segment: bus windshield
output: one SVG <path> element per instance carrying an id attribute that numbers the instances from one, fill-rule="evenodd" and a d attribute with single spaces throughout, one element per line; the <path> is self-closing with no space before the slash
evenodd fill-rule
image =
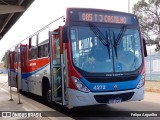
<path id="1" fill-rule="evenodd" d="M 136 28 L 132 27 L 123 26 L 119 27 L 111 27 L 98 26 L 98 27 L 94 25 L 90 26 L 72 26 L 70 30 L 71 43 L 72 49 L 72 54 L 73 64 L 80 69 L 87 72 L 94 73 L 101 73 L 122 72 L 128 72 L 137 70 L 141 65 L 142 63 L 142 55 L 140 39 L 139 32 Z"/>

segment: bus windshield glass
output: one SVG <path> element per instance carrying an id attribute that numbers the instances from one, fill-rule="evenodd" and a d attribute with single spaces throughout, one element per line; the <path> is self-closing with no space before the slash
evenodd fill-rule
<path id="1" fill-rule="evenodd" d="M 73 64 L 80 69 L 87 72 L 92 73 L 103 73 L 124 72 L 128 72 L 137 70 L 141 65 L 142 63 L 142 55 L 140 39 L 139 32 L 137 28 L 124 26 L 118 27 L 110 27 L 91 25 L 87 25 L 89 26 L 72 26 L 70 30 L 70 35 L 72 50 L 72 54 Z"/>

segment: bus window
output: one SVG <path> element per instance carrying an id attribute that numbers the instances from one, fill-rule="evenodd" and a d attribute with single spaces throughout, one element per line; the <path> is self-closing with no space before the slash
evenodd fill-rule
<path id="1" fill-rule="evenodd" d="M 55 39 L 53 45 L 54 49 L 53 47 L 54 50 L 53 55 L 53 64 L 60 64 L 60 43 L 59 39 Z"/>
<path id="2" fill-rule="evenodd" d="M 129 71 L 133 71 L 139 68 L 142 63 L 142 58 L 141 49 L 140 38 L 137 30 L 133 29 L 127 29 L 125 32 L 124 37 L 123 35 L 122 39 L 117 47 L 118 51 L 117 50 L 118 56 L 116 60 L 115 58 L 116 72 Z"/>
<path id="3" fill-rule="evenodd" d="M 49 44 L 48 41 L 49 43 L 48 37 L 49 39 L 49 33 L 48 35 L 49 29 L 48 28 L 46 29 L 42 30 L 44 31 L 39 32 L 38 37 L 38 56 L 39 58 L 43 57 L 47 57 L 49 53 L 48 54 L 49 50 L 48 52 L 49 48 Z"/>
<path id="4" fill-rule="evenodd" d="M 49 32 L 48 34 L 49 30 L 50 29 L 44 29 L 44 30 L 38 33 L 38 46 L 40 44 L 49 38 Z"/>
<path id="5" fill-rule="evenodd" d="M 17 63 L 17 52 L 15 52 L 14 59 L 14 63 Z"/>
<path id="6" fill-rule="evenodd" d="M 37 44 L 37 35 L 36 35 L 32 37 L 31 42 L 31 47 L 35 47 Z"/>
<path id="7" fill-rule="evenodd" d="M 31 47 L 29 51 L 30 55 L 29 53 L 29 59 L 36 59 L 37 58 L 37 54 L 38 50 L 37 52 L 37 47 L 32 47 L 32 49 Z"/>
<path id="8" fill-rule="evenodd" d="M 31 40 L 31 48 L 29 50 L 29 59 L 36 59 L 38 56 L 37 43 L 37 35 L 36 35 L 32 37 Z"/>
<path id="9" fill-rule="evenodd" d="M 27 57 L 26 50 L 28 50 L 24 47 L 22 47 L 22 54 L 21 52 L 22 56 L 22 64 L 23 66 L 27 66 L 26 63 Z"/>
<path id="10" fill-rule="evenodd" d="M 14 59 L 14 63 L 20 62 L 19 61 L 19 51 L 20 53 L 18 46 L 16 46 L 14 51 L 15 51 Z"/>
<path id="11" fill-rule="evenodd" d="M 48 50 L 49 48 L 49 43 L 45 43 L 47 44 L 44 44 L 40 46 L 38 46 L 38 56 L 39 58 L 43 57 L 47 57 L 49 54 Z"/>

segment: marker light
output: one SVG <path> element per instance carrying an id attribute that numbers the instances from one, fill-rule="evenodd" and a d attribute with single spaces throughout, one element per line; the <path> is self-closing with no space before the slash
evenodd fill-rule
<path id="1" fill-rule="evenodd" d="M 83 92 L 90 92 L 90 90 L 77 78 L 73 76 L 72 75 L 72 79 L 78 90 L 82 91 Z"/>
<path id="2" fill-rule="evenodd" d="M 137 89 L 141 88 L 144 84 L 145 82 L 145 78 L 143 74 L 137 86 Z"/>

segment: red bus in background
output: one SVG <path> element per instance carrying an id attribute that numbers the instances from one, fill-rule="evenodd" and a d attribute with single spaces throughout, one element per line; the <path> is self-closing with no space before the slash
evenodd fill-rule
<path id="1" fill-rule="evenodd" d="M 15 80 L 11 77 L 16 76 L 11 73 L 14 64 L 12 60 L 14 52 L 17 57 L 15 68 L 17 68 L 16 73 L 17 77 L 17 81 L 19 81 L 19 88 L 21 91 L 28 92 L 41 96 L 49 103 L 55 102 L 69 108 L 92 105 L 101 104 L 121 103 L 127 101 L 138 101 L 143 99 L 144 95 L 145 72 L 144 65 L 144 58 L 146 52 L 145 45 L 141 37 L 139 23 L 137 17 L 132 14 L 113 11 L 96 9 L 78 8 L 68 8 L 66 12 L 66 18 L 63 16 L 54 21 L 16 45 L 15 52 L 8 51 L 10 77 L 10 81 Z"/>

